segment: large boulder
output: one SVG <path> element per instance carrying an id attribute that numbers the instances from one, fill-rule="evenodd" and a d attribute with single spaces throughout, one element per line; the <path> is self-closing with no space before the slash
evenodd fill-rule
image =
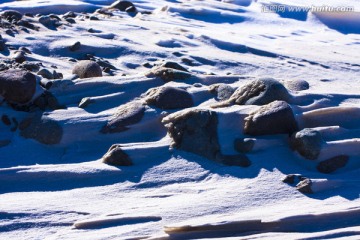
<path id="1" fill-rule="evenodd" d="M 283 101 L 275 101 L 271 103 L 264 106 L 250 114 L 245 118 L 244 131 L 245 134 L 256 136 L 261 135 L 284 134 L 291 134 L 298 129 L 297 123 L 290 105 Z"/>
<path id="2" fill-rule="evenodd" d="M 40 113 L 36 113 L 31 117 L 24 119 L 20 124 L 20 135 L 26 138 L 30 138 L 47 145 L 52 145 L 60 143 L 63 135 L 63 130 L 60 124 L 56 121 Z"/>
<path id="3" fill-rule="evenodd" d="M 214 105 L 214 107 L 220 107 L 227 106 L 235 104 L 240 105 L 263 105 L 268 104 L 276 100 L 279 100 L 287 102 L 291 99 L 291 96 L 286 88 L 278 81 L 274 79 L 270 78 L 260 78 L 262 79 L 255 80 L 237 89 L 228 100 L 218 105 Z"/>
<path id="4" fill-rule="evenodd" d="M 343 167 L 347 164 L 349 160 L 349 156 L 344 155 L 341 155 L 325 160 L 321 162 L 317 165 L 317 170 L 322 173 L 331 173 Z"/>
<path id="5" fill-rule="evenodd" d="M 150 105 L 163 109 L 179 109 L 186 108 L 194 106 L 194 103 L 191 94 L 187 92 L 187 91 L 180 88 L 166 86 L 164 87 L 154 88 L 149 90 L 145 95 L 145 102 Z"/>
<path id="6" fill-rule="evenodd" d="M 81 78 L 102 77 L 102 71 L 100 65 L 95 62 L 88 60 L 81 60 L 83 61 L 79 61 L 74 67 L 72 73 L 78 75 L 80 79 Z"/>
<path id="7" fill-rule="evenodd" d="M 203 156 L 210 159 L 216 159 L 216 157 L 220 152 L 220 146 L 218 142 L 217 128 L 218 122 L 217 114 L 213 111 L 196 109 L 184 112 L 178 112 L 170 115 L 164 118 L 163 122 L 167 128 L 169 134 L 173 141 L 172 146 L 176 148 Z"/>
<path id="8" fill-rule="evenodd" d="M 318 157 L 320 153 L 322 144 L 324 142 L 321 135 L 318 131 L 308 128 L 306 128 L 302 130 L 293 134 L 290 139 L 290 144 L 291 148 L 299 153 L 299 154 L 307 159 L 312 160 L 316 160 Z"/>
<path id="9" fill-rule="evenodd" d="M 31 73 L 24 70 L 16 70 L 10 69 L 12 70 L 8 70 L 0 72 L 0 95 L 10 102 L 14 103 L 23 104 L 29 102 L 35 94 L 36 86 L 36 79 L 35 75 Z"/>
<path id="10" fill-rule="evenodd" d="M 168 134 L 172 139 L 172 147 L 174 147 L 181 150 L 190 152 L 227 165 L 234 166 L 248 167 L 251 163 L 249 159 L 244 154 L 230 155 L 223 155 L 220 150 L 220 146 L 218 140 L 217 129 L 218 121 L 217 114 L 213 111 L 197 109 L 192 109 L 187 111 L 177 112 L 166 117 L 162 121 L 168 130 Z"/>
<path id="11" fill-rule="evenodd" d="M 120 145 L 115 144 L 113 145 L 112 145 L 106 154 L 102 157 L 102 161 L 107 164 L 109 165 L 116 166 L 129 166 L 133 165 L 133 164 L 129 156 L 122 150 Z"/>
<path id="12" fill-rule="evenodd" d="M 101 133 L 115 133 L 125 131 L 129 129 L 129 127 L 127 126 L 140 122 L 144 115 L 145 111 L 145 107 L 141 102 L 133 101 L 135 102 L 130 102 L 119 107 L 116 111 L 116 112 L 101 130 Z"/>

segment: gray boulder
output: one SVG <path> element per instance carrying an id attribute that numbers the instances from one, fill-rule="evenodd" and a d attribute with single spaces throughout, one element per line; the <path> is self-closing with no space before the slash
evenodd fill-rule
<path id="1" fill-rule="evenodd" d="M 179 88 L 171 87 L 165 86 L 167 87 L 162 87 L 150 89 L 146 94 L 145 92 L 145 102 L 150 105 L 163 109 L 179 109 L 186 108 L 194 106 L 194 103 L 191 94 L 189 93 L 185 90 Z"/>
<path id="2" fill-rule="evenodd" d="M 220 147 L 218 140 L 217 130 L 218 120 L 217 115 L 214 111 L 195 109 L 190 109 L 192 110 L 177 112 L 166 117 L 162 121 L 167 129 L 169 135 L 172 139 L 172 147 L 185 151 L 193 153 L 224 164 L 232 166 L 238 166 L 247 167 L 252 163 L 250 161 L 246 156 L 241 154 L 235 155 L 225 155 L 221 154 Z"/>
<path id="3" fill-rule="evenodd" d="M 235 104 L 240 105 L 263 105 L 268 104 L 276 100 L 279 100 L 287 102 L 291 99 L 291 97 L 287 90 L 281 83 L 274 79 L 270 78 L 260 78 L 262 79 L 255 80 L 237 89 L 228 100 L 224 102 L 214 106 L 215 107 L 222 107 L 231 105 Z"/>
<path id="4" fill-rule="evenodd" d="M 302 130 L 293 134 L 290 139 L 290 144 L 291 148 L 307 159 L 312 160 L 313 160 L 317 159 L 320 153 L 322 144 L 324 142 L 321 135 L 318 131 L 312 129 L 306 128 Z"/>
<path id="5" fill-rule="evenodd" d="M 81 60 L 83 61 L 79 61 L 74 67 L 72 73 L 78 75 L 80 79 L 81 78 L 102 77 L 102 71 L 100 65 L 95 62 L 88 60 Z"/>
<path id="6" fill-rule="evenodd" d="M 31 117 L 23 120 L 20 124 L 20 135 L 26 138 L 30 138 L 47 145 L 52 145 L 60 143 L 63 135 L 63 130 L 59 123 L 52 119 L 40 113 L 37 113 Z"/>
<path id="7" fill-rule="evenodd" d="M 283 101 L 275 101 L 262 107 L 245 118 L 244 133 L 255 136 L 261 135 L 284 134 L 291 134 L 298 129 L 297 123 L 290 105 Z"/>
<path id="8" fill-rule="evenodd" d="M 32 73 L 22 70 L 16 70 L 10 69 L 12 70 L 8 70 L 0 72 L 0 92 L 1 96 L 5 98 L 8 102 L 23 104 L 29 102 L 32 98 L 35 93 L 36 87 L 36 77 Z"/>
<path id="9" fill-rule="evenodd" d="M 137 102 L 135 100 L 134 102 L 130 102 L 119 107 L 114 115 L 106 124 L 101 130 L 100 132 L 105 134 L 108 133 L 115 133 L 125 131 L 129 129 L 129 127 L 127 126 L 140 122 L 144 115 L 145 111 L 145 107 L 141 102 Z"/>
<path id="10" fill-rule="evenodd" d="M 349 156 L 344 155 L 340 155 L 323 161 L 318 164 L 317 166 L 317 170 L 322 173 L 327 173 L 325 174 L 331 173 L 339 169 L 340 168 L 345 167 L 349 160 Z"/>
<path id="11" fill-rule="evenodd" d="M 313 192 L 312 187 L 312 183 L 311 179 L 307 178 L 305 178 L 296 185 L 296 189 L 300 192 L 306 194 L 312 194 Z"/>
<path id="12" fill-rule="evenodd" d="M 122 150 L 120 145 L 115 144 L 113 145 L 112 145 L 106 154 L 102 157 L 102 161 L 107 164 L 109 165 L 116 166 L 129 166 L 133 165 L 133 164 L 129 156 Z"/>

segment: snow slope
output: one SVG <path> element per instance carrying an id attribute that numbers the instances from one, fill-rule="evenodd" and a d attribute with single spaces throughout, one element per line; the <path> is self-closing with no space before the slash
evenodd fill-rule
<path id="1" fill-rule="evenodd" d="M 64 132 L 61 142 L 55 146 L 44 145 L 34 140 L 23 138 L 18 131 L 13 132 L 0 122 L 0 239 L 185 239 L 208 238 L 241 239 L 322 239 L 329 238 L 360 239 L 360 113 L 360 34 L 360 6 L 357 0 L 335 1 L 310 1 L 309 5 L 353 6 L 356 11 L 349 13 L 317 13 L 285 14 L 261 12 L 263 4 L 285 4 L 289 6 L 304 6 L 304 1 L 227 0 L 223 1 L 169 0 L 165 1 L 137 0 L 132 1 L 140 12 L 135 16 L 116 10 L 113 17 L 97 14 L 99 21 L 88 20 L 85 15 L 114 2 L 107 0 L 72 0 L 59 2 L 54 0 L 31 0 L 27 1 L 7 1 L 0 4 L 0 10 L 14 9 L 23 13 L 64 14 L 68 11 L 83 12 L 76 19 L 76 24 L 65 24 L 55 30 L 49 29 L 38 23 L 39 31 L 20 32 L 14 36 L 1 33 L 7 44 L 17 48 L 23 46 L 31 50 L 30 60 L 42 62 L 47 68 L 54 64 L 65 79 L 55 81 L 51 91 L 66 109 L 47 111 L 47 116 L 60 124 Z M 235 106 L 213 109 L 215 98 L 209 91 L 209 86 L 216 83 L 225 83 L 237 88 L 256 78 L 273 77 L 285 83 L 297 80 L 306 80 L 310 86 L 309 90 L 291 92 L 298 121 L 305 127 L 311 125 L 307 119 L 319 119 L 314 126 L 320 130 L 328 143 L 319 160 L 335 156 L 341 152 L 350 156 L 348 165 L 331 174 L 316 172 L 316 162 L 304 159 L 289 148 L 286 136 L 280 135 L 257 137 L 257 149 L 247 154 L 253 165 L 247 168 L 226 166 L 188 152 L 170 148 L 171 140 L 161 122 L 161 118 L 177 110 L 164 110 L 147 106 L 143 119 L 123 133 L 105 134 L 98 132 L 120 105 L 138 98 L 149 89 L 165 84 L 161 79 L 144 76 L 149 70 L 143 63 L 153 64 L 162 60 L 175 61 L 185 66 L 194 75 L 190 80 L 169 82 L 164 85 L 180 87 L 191 93 L 196 108 L 215 110 L 219 117 L 218 134 L 222 152 L 234 155 L 233 140 L 244 136 L 241 125 L 244 117 L 257 106 Z M 103 77 L 72 80 L 71 71 L 74 65 L 68 58 L 79 58 L 85 54 L 91 54 L 108 61 L 117 69 Z M 128 167 L 114 167 L 102 163 L 101 158 L 114 143 L 119 143 L 135 164 Z M 313 194 L 303 194 L 280 179 L 294 172 L 313 179 Z M 2 103 L 0 113 L 21 120 L 29 113 L 16 111 Z M 84 97 L 90 97 L 96 102 L 83 109 L 77 106 Z M 78 41 L 82 42 L 80 50 L 72 53 L 68 47 Z M 332 106 L 343 110 L 334 114 L 324 115 Z M 0 60 L 11 58 L 10 53 L 0 52 Z"/>

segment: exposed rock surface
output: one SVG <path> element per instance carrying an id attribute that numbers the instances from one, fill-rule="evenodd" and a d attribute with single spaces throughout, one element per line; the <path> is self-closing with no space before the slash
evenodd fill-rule
<path id="1" fill-rule="evenodd" d="M 22 104 L 29 102 L 32 98 L 35 92 L 36 88 L 36 77 L 32 73 L 22 70 L 7 70 L 0 73 L 0 95 L 10 102 Z"/>
<path id="2" fill-rule="evenodd" d="M 343 167 L 347 164 L 349 160 L 349 156 L 344 155 L 341 155 L 325 160 L 321 162 L 317 165 L 317 170 L 322 173 L 331 173 Z"/>
<path id="3" fill-rule="evenodd" d="M 178 80 L 184 80 L 188 79 L 192 76 L 190 73 L 183 71 L 171 68 L 161 67 L 154 67 L 154 68 L 149 71 L 149 72 L 145 74 L 148 77 L 157 77 L 161 78 L 164 82 L 168 82 Z"/>
<path id="4" fill-rule="evenodd" d="M 106 154 L 102 157 L 102 161 L 107 164 L 115 166 L 129 166 L 133 165 L 133 164 L 129 156 L 122 150 L 120 145 L 116 144 L 112 145 Z"/>
<path id="5" fill-rule="evenodd" d="M 291 134 L 298 129 L 296 121 L 292 110 L 289 104 L 283 101 L 275 101 L 262 107 L 245 118 L 244 133 L 247 134 L 256 136 L 257 135 L 286 134 Z"/>
<path id="6" fill-rule="evenodd" d="M 312 187 L 312 183 L 311 179 L 307 178 L 305 178 L 296 185 L 296 189 L 300 192 L 306 194 L 312 194 L 313 192 L 312 188 L 310 187 Z"/>
<path id="7" fill-rule="evenodd" d="M 54 120 L 40 113 L 36 113 L 30 117 L 23 120 L 20 124 L 21 136 L 33 139 L 43 144 L 52 145 L 60 143 L 63 135 L 63 130 L 60 124 Z"/>
<path id="8" fill-rule="evenodd" d="M 83 61 L 79 61 L 74 67 L 72 73 L 78 75 L 80 79 L 81 78 L 100 77 L 102 76 L 102 71 L 100 65 L 95 62 L 88 60 L 81 60 Z"/>
<path id="9" fill-rule="evenodd" d="M 191 94 L 189 93 L 185 90 L 178 88 L 165 86 L 167 87 L 162 87 L 150 89 L 145 95 L 145 100 L 147 104 L 163 109 L 179 109 L 191 107 L 195 104 L 194 103 Z"/>
<path id="10" fill-rule="evenodd" d="M 285 81 L 284 84 L 286 87 L 287 88 L 294 91 L 301 91 L 306 90 L 310 88 L 310 86 L 308 82 L 304 80 L 288 80 L 290 81 Z"/>
<path id="11" fill-rule="evenodd" d="M 173 141 L 171 146 L 182 150 L 187 151 L 227 165 L 247 167 L 251 164 L 250 160 L 243 154 L 233 155 L 225 155 L 221 154 L 220 147 L 218 140 L 217 129 L 218 120 L 217 115 L 215 112 L 207 110 L 195 109 L 197 110 L 192 110 L 177 112 L 168 116 L 163 119 L 163 122 L 167 128 L 169 134 Z"/>
<path id="12" fill-rule="evenodd" d="M 287 102 L 291 99 L 291 97 L 287 90 L 281 83 L 274 79 L 270 78 L 260 78 L 262 79 L 255 80 L 237 89 L 228 100 L 212 107 L 223 107 L 235 104 L 240 105 L 263 105 L 268 104 L 276 100 L 279 100 Z"/>
<path id="13" fill-rule="evenodd" d="M 108 122 L 101 130 L 101 133 L 113 133 L 125 131 L 129 129 L 129 127 L 127 126 L 140 122 L 144 115 L 145 111 L 145 107 L 141 102 L 133 101 L 135 102 L 130 102 L 119 107 L 114 115 Z"/>
<path id="14" fill-rule="evenodd" d="M 130 12 L 135 12 L 137 11 L 135 5 L 132 3 L 133 2 L 120 0 L 115 2 L 110 6 L 110 8 L 114 8 L 117 9 L 121 11 Z"/>
<path id="15" fill-rule="evenodd" d="M 302 130 L 293 134 L 290 139 L 290 145 L 292 149 L 296 151 L 301 155 L 306 158 L 310 160 L 313 160 L 317 159 L 320 153 L 322 144 L 324 142 L 320 133 L 320 132 L 317 131 L 313 129 L 306 128 Z"/>
<path id="16" fill-rule="evenodd" d="M 3 18 L 9 21 L 10 22 L 14 21 L 18 21 L 22 19 L 23 15 L 19 12 L 15 10 L 7 10 L 2 12 L 1 11 L 0 16 Z"/>

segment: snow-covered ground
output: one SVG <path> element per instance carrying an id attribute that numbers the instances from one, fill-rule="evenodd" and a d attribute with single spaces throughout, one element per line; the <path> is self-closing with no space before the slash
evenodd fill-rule
<path id="1" fill-rule="evenodd" d="M 0 239 L 187 239 L 210 238 L 245 239 L 360 239 L 360 229 L 360 2 L 356 0 L 332 1 L 268 0 L 203 0 L 132 0 L 138 10 L 137 14 L 116 11 L 110 16 L 93 11 L 113 4 L 112 0 L 31 0 L 26 1 L 1 1 L 0 10 L 15 10 L 36 15 L 28 18 L 38 29 L 7 34 L 3 28 L 0 33 L 11 50 L 0 52 L 0 61 L 11 59 L 16 49 L 24 46 L 32 52 L 26 55 L 28 62 L 41 62 L 43 67 L 63 73 L 63 80 L 55 80 L 50 91 L 66 109 L 45 110 L 47 118 L 52 119 L 60 125 L 63 132 L 61 141 L 54 145 L 46 145 L 21 136 L 20 130 L 13 131 L 0 121 Z M 138 99 L 151 88 L 164 85 L 182 88 L 191 94 L 195 109 L 204 109 L 216 112 L 218 119 L 217 133 L 222 154 L 237 154 L 232 144 L 236 138 L 251 137 L 243 134 L 243 118 L 259 106 L 237 105 L 215 108 L 216 96 L 210 92 L 210 85 L 221 83 L 237 88 L 261 77 L 273 77 L 288 86 L 291 96 L 290 103 L 300 128 L 311 127 L 320 131 L 326 141 L 317 161 L 308 160 L 291 150 L 286 134 L 257 136 L 254 150 L 246 154 L 252 163 L 250 167 L 227 166 L 192 153 L 171 147 L 171 140 L 161 118 L 179 110 L 164 110 L 146 104 L 143 118 L 124 132 L 105 134 L 99 132 L 119 106 Z M 91 53 L 97 60 L 108 61 L 115 69 L 101 77 L 74 79 L 71 72 L 75 64 L 72 60 L 82 58 Z M 190 79 L 165 82 L 147 74 L 152 66 L 162 60 L 176 62 L 187 68 L 192 75 Z M 134 161 L 132 166 L 117 167 L 104 164 L 101 159 L 112 144 L 120 144 L 122 150 Z M 347 165 L 330 174 L 319 173 L 316 169 L 317 162 L 340 155 L 350 156 Z M 312 180 L 313 193 L 308 195 L 281 181 L 287 174 L 300 174 Z M 354 12 L 290 12 L 291 6 L 347 6 L 353 7 Z M 39 13 L 44 15 L 55 13 L 61 18 L 62 25 L 55 28 L 48 28 L 38 22 Z M 16 111 L 4 102 L 0 107 L 0 114 L 22 121 L 33 113 Z M 306 80 L 310 87 L 301 91 L 292 88 L 291 82 Z M 77 12 L 76 23 L 68 23 L 61 17 L 68 11 Z M 264 12 L 264 6 L 275 6 L 286 6 L 285 10 L 271 13 Z M 84 108 L 77 107 L 82 99 L 88 97 L 94 101 Z M 78 41 L 82 44 L 75 52 L 68 48 Z M 98 20 L 91 20 L 87 16 L 97 16 Z"/>

